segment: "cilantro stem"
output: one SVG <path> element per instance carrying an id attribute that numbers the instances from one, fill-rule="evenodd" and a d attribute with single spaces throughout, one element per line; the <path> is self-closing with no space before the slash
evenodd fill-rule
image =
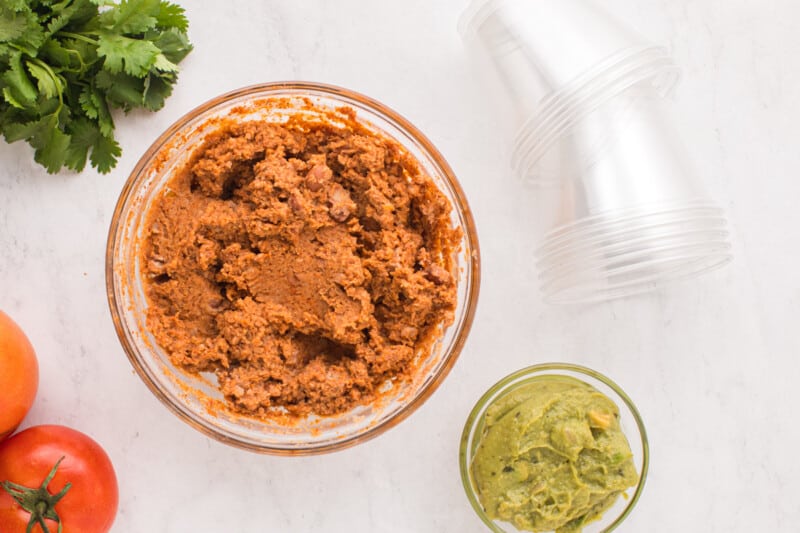
<path id="1" fill-rule="evenodd" d="M 65 37 L 83 41 L 89 44 L 97 45 L 97 41 L 88 37 L 85 35 L 70 32 L 62 31 L 58 31 L 57 35 Z"/>
<path id="2" fill-rule="evenodd" d="M 77 59 L 80 64 L 80 68 L 76 70 L 74 69 L 64 69 L 65 71 L 72 72 L 82 72 L 87 69 L 87 65 L 84 61 L 80 53 L 75 50 L 68 49 L 67 52 L 70 56 L 77 57 Z"/>

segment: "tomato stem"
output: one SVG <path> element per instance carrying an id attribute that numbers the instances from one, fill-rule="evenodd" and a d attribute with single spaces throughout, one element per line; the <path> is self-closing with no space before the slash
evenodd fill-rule
<path id="1" fill-rule="evenodd" d="M 47 519 L 58 523 L 58 533 L 62 533 L 63 526 L 54 506 L 67 494 L 71 487 L 71 483 L 67 483 L 62 490 L 56 494 L 52 494 L 46 489 L 54 477 L 59 466 L 65 457 L 62 456 L 55 464 L 40 486 L 35 489 L 30 488 L 5 480 L 0 485 L 25 511 L 30 513 L 30 520 L 26 529 L 26 533 L 32 533 L 34 525 L 38 524 L 42 529 L 43 533 L 51 533 L 45 521 Z"/>

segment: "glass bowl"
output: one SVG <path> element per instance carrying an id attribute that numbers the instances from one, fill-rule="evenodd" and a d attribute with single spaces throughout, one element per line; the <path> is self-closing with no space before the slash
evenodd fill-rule
<path id="1" fill-rule="evenodd" d="M 346 89 L 312 83 L 288 82 L 264 84 L 240 89 L 213 99 L 183 116 L 155 141 L 136 165 L 122 191 L 111 222 L 106 258 L 106 281 L 109 304 L 116 331 L 132 365 L 153 394 L 180 418 L 198 430 L 227 444 L 258 452 L 286 455 L 318 454 L 348 447 L 375 437 L 406 418 L 429 398 L 450 371 L 463 347 L 473 319 L 479 291 L 479 250 L 474 222 L 464 194 L 447 162 L 427 138 L 404 118 L 380 103 Z M 226 408 L 212 374 L 191 375 L 172 365 L 168 356 L 157 344 L 145 326 L 146 299 L 143 288 L 139 260 L 139 243 L 143 234 L 145 217 L 152 203 L 176 169 L 180 168 L 214 128 L 214 120 L 232 113 L 243 120 L 264 120 L 282 122 L 301 112 L 305 118 L 324 117 L 328 123 L 340 116 L 343 123 L 354 118 L 363 126 L 398 143 L 412 156 L 452 204 L 451 222 L 461 233 L 460 248 L 455 252 L 454 263 L 458 279 L 457 304 L 452 325 L 441 330 L 431 352 L 417 353 L 418 367 L 412 379 L 394 384 L 378 401 L 332 417 L 309 416 L 292 422 L 249 418 Z"/>
<path id="2" fill-rule="evenodd" d="M 629 489 L 603 514 L 602 518 L 586 525 L 582 531 L 586 533 L 610 532 L 617 528 L 633 510 L 643 490 L 649 467 L 649 446 L 643 421 L 633 401 L 616 383 L 598 372 L 578 365 L 557 363 L 547 363 L 524 368 L 502 379 L 488 390 L 475 405 L 466 422 L 461 439 L 459 459 L 462 482 L 467 496 L 474 510 L 491 531 L 498 533 L 506 533 L 522 531 L 507 522 L 492 519 L 488 517 L 478 497 L 478 489 L 472 474 L 471 464 L 484 430 L 484 421 L 487 408 L 499 399 L 520 386 L 545 376 L 566 376 L 576 379 L 593 387 L 611 399 L 619 408 L 621 428 L 628 439 L 639 478 L 637 485 Z"/>

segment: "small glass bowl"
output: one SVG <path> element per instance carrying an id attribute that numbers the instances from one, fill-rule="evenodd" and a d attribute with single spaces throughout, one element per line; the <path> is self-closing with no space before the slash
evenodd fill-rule
<path id="1" fill-rule="evenodd" d="M 402 421 L 427 400 L 452 368 L 464 344 L 473 320 L 479 289 L 479 253 L 477 235 L 467 200 L 451 169 L 440 153 L 420 131 L 395 112 L 372 99 L 345 89 L 312 83 L 288 82 L 264 84 L 240 89 L 211 100 L 182 117 L 155 141 L 139 161 L 123 189 L 114 213 L 107 244 L 106 267 L 107 295 L 116 331 L 131 363 L 150 390 L 175 414 L 196 429 L 227 444 L 257 452 L 284 455 L 310 455 L 342 449 L 373 438 Z M 295 115 L 345 124 L 354 119 L 377 134 L 394 140 L 408 152 L 452 204 L 451 223 L 461 230 L 460 248 L 455 252 L 454 263 L 458 279 L 457 304 L 452 325 L 442 330 L 430 353 L 420 353 L 417 371 L 410 380 L 393 384 L 378 401 L 332 417 L 309 416 L 299 420 L 265 420 L 246 417 L 227 408 L 213 375 L 191 375 L 175 367 L 147 330 L 145 321 L 147 304 L 142 283 L 139 247 L 145 227 L 145 218 L 153 202 L 175 171 L 181 167 L 215 127 L 214 119 L 232 115 L 242 120 L 262 120 L 282 122 Z"/>
<path id="2" fill-rule="evenodd" d="M 459 459 L 462 482 L 467 496 L 474 510 L 491 531 L 498 533 L 522 532 L 510 523 L 489 518 L 479 500 L 477 487 L 471 471 L 471 463 L 484 431 L 485 414 L 488 407 L 513 390 L 536 379 L 548 376 L 568 376 L 588 384 L 611 399 L 619 408 L 621 427 L 628 439 L 639 478 L 637 485 L 628 490 L 600 519 L 584 526 L 583 533 L 605 533 L 615 530 L 633 510 L 643 490 L 649 467 L 649 446 L 643 421 L 633 401 L 616 383 L 596 371 L 577 365 L 561 363 L 548 363 L 527 367 L 504 378 L 489 389 L 474 406 L 466 422 L 461 439 Z M 634 495 L 627 497 L 632 490 Z"/>

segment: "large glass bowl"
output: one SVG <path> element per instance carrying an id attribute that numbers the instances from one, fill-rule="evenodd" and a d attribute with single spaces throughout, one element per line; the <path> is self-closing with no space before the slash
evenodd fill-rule
<path id="1" fill-rule="evenodd" d="M 629 442 L 639 477 L 637 485 L 631 488 L 608 509 L 599 520 L 586 524 L 583 528 L 583 533 L 605 533 L 615 530 L 633 510 L 643 490 L 649 467 L 649 446 L 643 421 L 633 401 L 615 382 L 593 370 L 582 366 L 562 363 L 547 363 L 524 368 L 500 380 L 481 397 L 469 415 L 462 434 L 459 459 L 462 482 L 471 505 L 488 529 L 496 533 L 515 533 L 521 531 L 509 523 L 489 518 L 480 502 L 477 485 L 472 474 L 471 464 L 484 432 L 485 415 L 488 407 L 518 387 L 547 376 L 567 376 L 588 384 L 611 399 L 619 407 L 620 425 Z"/>
<path id="2" fill-rule="evenodd" d="M 427 400 L 452 368 L 464 344 L 474 316 L 479 286 L 479 250 L 473 219 L 464 194 L 445 159 L 425 136 L 405 119 L 378 102 L 345 89 L 310 83 L 289 82 L 252 86 L 223 95 L 202 105 L 181 118 L 155 141 L 135 167 L 122 192 L 113 216 L 107 245 L 106 278 L 109 305 L 118 336 L 133 366 L 150 390 L 172 411 L 191 426 L 225 443 L 258 452 L 289 455 L 323 453 L 351 446 L 374 437 L 402 421 Z M 214 128 L 214 119 L 232 114 L 243 120 L 264 120 L 282 122 L 299 113 L 310 120 L 323 115 L 327 123 L 339 116 L 344 124 L 354 116 L 359 123 L 380 135 L 393 139 L 409 153 L 449 200 L 453 207 L 451 217 L 453 226 L 461 230 L 461 242 L 454 258 L 458 277 L 457 304 L 453 325 L 441 330 L 431 352 L 417 353 L 418 367 L 413 377 L 405 382 L 394 383 L 378 402 L 332 417 L 309 416 L 293 422 L 248 418 L 226 408 L 213 375 L 190 375 L 175 367 L 147 330 L 145 318 L 147 303 L 143 289 L 139 248 L 149 207 L 175 171 L 180 168 Z"/>

